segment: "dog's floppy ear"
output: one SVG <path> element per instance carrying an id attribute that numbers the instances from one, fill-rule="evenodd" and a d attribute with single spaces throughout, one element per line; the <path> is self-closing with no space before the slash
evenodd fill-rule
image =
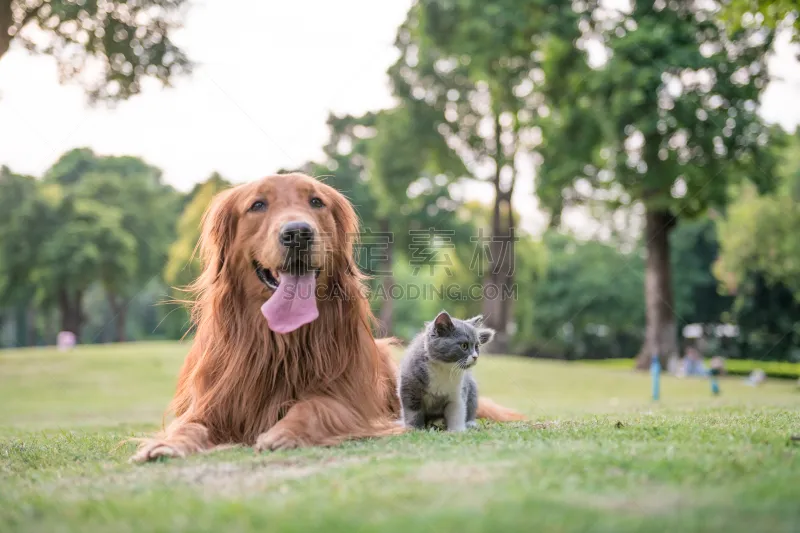
<path id="1" fill-rule="evenodd" d="M 351 274 L 359 272 L 354 256 L 354 249 L 359 240 L 359 219 L 354 209 L 349 201 L 339 192 L 331 188 L 332 209 L 336 223 L 336 238 L 341 248 L 344 252 L 343 257 L 346 262 L 344 266 L 345 271 Z"/>
<path id="2" fill-rule="evenodd" d="M 492 341 L 495 335 L 495 330 L 490 328 L 482 328 L 478 330 L 479 345 L 484 345 Z"/>
<path id="3" fill-rule="evenodd" d="M 236 231 L 237 216 L 234 203 L 236 189 L 229 189 L 218 194 L 214 197 L 210 206 L 203 215 L 201 236 L 198 244 L 203 264 L 206 271 L 211 271 L 215 277 L 221 273 L 231 249 L 231 245 Z"/>

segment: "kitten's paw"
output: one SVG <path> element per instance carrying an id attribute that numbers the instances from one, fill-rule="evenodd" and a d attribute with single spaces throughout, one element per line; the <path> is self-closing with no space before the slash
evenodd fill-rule
<path id="1" fill-rule="evenodd" d="M 460 425 L 458 426 L 453 426 L 452 428 L 448 427 L 448 431 L 451 432 L 463 432 L 467 429 L 466 425 Z"/>
<path id="2" fill-rule="evenodd" d="M 478 427 L 478 425 L 477 421 L 473 420 L 472 421 L 468 421 L 466 424 L 466 428 L 469 429 L 473 429 Z"/>

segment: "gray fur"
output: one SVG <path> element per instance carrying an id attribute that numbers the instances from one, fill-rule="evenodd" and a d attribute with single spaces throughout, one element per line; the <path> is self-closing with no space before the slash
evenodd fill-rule
<path id="1" fill-rule="evenodd" d="M 491 341 L 494 335 L 494 330 L 482 327 L 483 317 L 479 315 L 468 320 L 459 320 L 442 311 L 433 322 L 426 323 L 424 330 L 411 341 L 401 364 L 399 388 L 403 421 L 407 427 L 422 429 L 440 420 L 444 420 L 448 431 L 461 431 L 476 425 L 476 415 L 478 399 L 478 389 L 470 370 L 477 362 L 481 346 Z"/>

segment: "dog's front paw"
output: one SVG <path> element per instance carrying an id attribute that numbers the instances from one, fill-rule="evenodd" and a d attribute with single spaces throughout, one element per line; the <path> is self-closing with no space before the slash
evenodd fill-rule
<path id="1" fill-rule="evenodd" d="M 156 440 L 145 444 L 130 458 L 129 462 L 134 463 L 142 463 L 157 460 L 161 458 L 182 458 L 186 456 L 180 450 L 161 441 Z"/>
<path id="2" fill-rule="evenodd" d="M 297 437 L 291 432 L 283 428 L 278 427 L 274 427 L 258 436 L 254 449 L 259 452 L 295 449 L 304 446 L 303 441 Z"/>

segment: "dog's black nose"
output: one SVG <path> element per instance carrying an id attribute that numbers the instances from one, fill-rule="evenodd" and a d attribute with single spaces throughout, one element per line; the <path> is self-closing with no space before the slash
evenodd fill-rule
<path id="1" fill-rule="evenodd" d="M 309 223 L 301 221 L 293 221 L 287 223 L 282 226 L 279 235 L 280 242 L 283 246 L 290 247 L 301 247 L 306 245 L 314 238 L 314 231 Z"/>

